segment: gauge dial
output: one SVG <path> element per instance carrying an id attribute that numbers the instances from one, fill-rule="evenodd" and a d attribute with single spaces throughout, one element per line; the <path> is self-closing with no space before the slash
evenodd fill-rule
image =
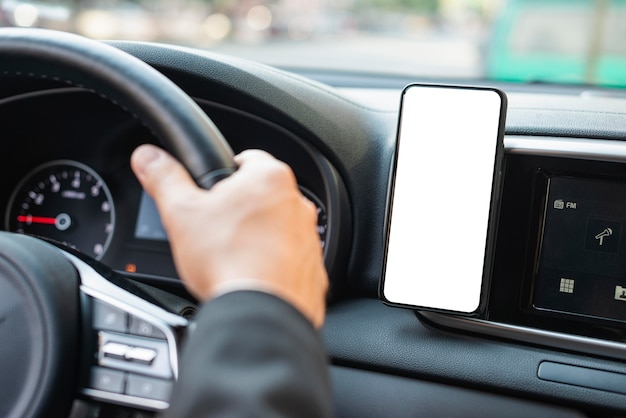
<path id="1" fill-rule="evenodd" d="M 68 160 L 58 160 L 41 165 L 29 173 L 17 187 L 11 197 L 7 211 L 6 228 L 10 231 L 49 238 L 61 242 L 97 259 L 105 254 L 113 235 L 115 220 L 115 212 L 111 193 L 103 180 L 93 169 L 79 162 Z"/>

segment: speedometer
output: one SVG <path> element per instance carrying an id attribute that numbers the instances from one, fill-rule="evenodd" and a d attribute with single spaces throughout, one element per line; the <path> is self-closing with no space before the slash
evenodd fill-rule
<path id="1" fill-rule="evenodd" d="M 113 235 L 115 219 L 115 211 L 111 194 L 103 179 L 92 169 L 84 164 L 69 160 L 59 160 L 44 164 L 31 171 L 15 189 L 10 199 L 5 222 L 8 231 L 46 237 L 63 243 L 97 259 L 105 254 Z"/>

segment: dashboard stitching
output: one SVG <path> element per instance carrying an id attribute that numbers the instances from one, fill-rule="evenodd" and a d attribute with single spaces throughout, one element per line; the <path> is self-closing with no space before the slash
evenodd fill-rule
<path id="1" fill-rule="evenodd" d="M 81 84 L 68 79 L 64 79 L 54 76 L 51 77 L 45 74 L 38 74 L 30 72 L 26 74 L 21 72 L 15 72 L 3 71 L 2 76 L 10 76 L 25 77 L 38 78 L 48 80 L 48 79 L 64 83 L 70 86 L 77 87 L 85 90 L 97 95 L 102 98 L 108 101 L 114 105 L 122 109 L 129 114 L 136 120 L 138 121 L 151 132 L 155 136 L 159 136 L 147 125 L 146 125 L 138 115 L 127 108 L 114 99 L 109 97 L 105 94 L 90 88 L 88 88 Z"/>

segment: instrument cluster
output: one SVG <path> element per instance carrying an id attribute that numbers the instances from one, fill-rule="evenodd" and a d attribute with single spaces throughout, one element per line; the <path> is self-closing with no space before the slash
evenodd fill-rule
<path id="1" fill-rule="evenodd" d="M 54 91 L 27 95 L 7 103 L 0 102 L 0 121 L 6 129 L 8 139 L 1 144 L 0 163 L 2 167 L 15 166 L 14 161 L 19 161 L 18 168 L 1 173 L 0 194 L 5 202 L 3 217 L 5 230 L 43 237 L 62 243 L 96 259 L 117 270 L 131 274 L 176 280 L 177 275 L 172 258 L 166 234 L 153 201 L 141 188 L 130 167 L 130 154 L 140 143 L 159 143 L 141 124 L 123 111 L 94 95 L 78 89 L 59 89 Z M 339 231 L 332 228 L 333 219 L 345 216 L 347 197 L 330 163 L 310 145 L 279 127 L 257 118 L 203 101 L 202 106 L 222 131 L 236 153 L 248 148 L 263 148 L 290 165 L 296 174 L 302 193 L 316 205 L 318 212 L 318 231 L 329 269 L 334 266 Z M 34 117 L 39 123 L 31 123 Z"/>

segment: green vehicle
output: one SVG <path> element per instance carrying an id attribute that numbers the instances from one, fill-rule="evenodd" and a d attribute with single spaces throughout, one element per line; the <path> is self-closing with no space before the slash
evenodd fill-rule
<path id="1" fill-rule="evenodd" d="M 626 0 L 510 0 L 504 6 L 501 14 L 495 25 L 488 50 L 487 71 L 488 78 L 501 80 L 531 82 L 557 82 L 611 86 L 622 86 L 626 85 L 626 13 Z"/>

